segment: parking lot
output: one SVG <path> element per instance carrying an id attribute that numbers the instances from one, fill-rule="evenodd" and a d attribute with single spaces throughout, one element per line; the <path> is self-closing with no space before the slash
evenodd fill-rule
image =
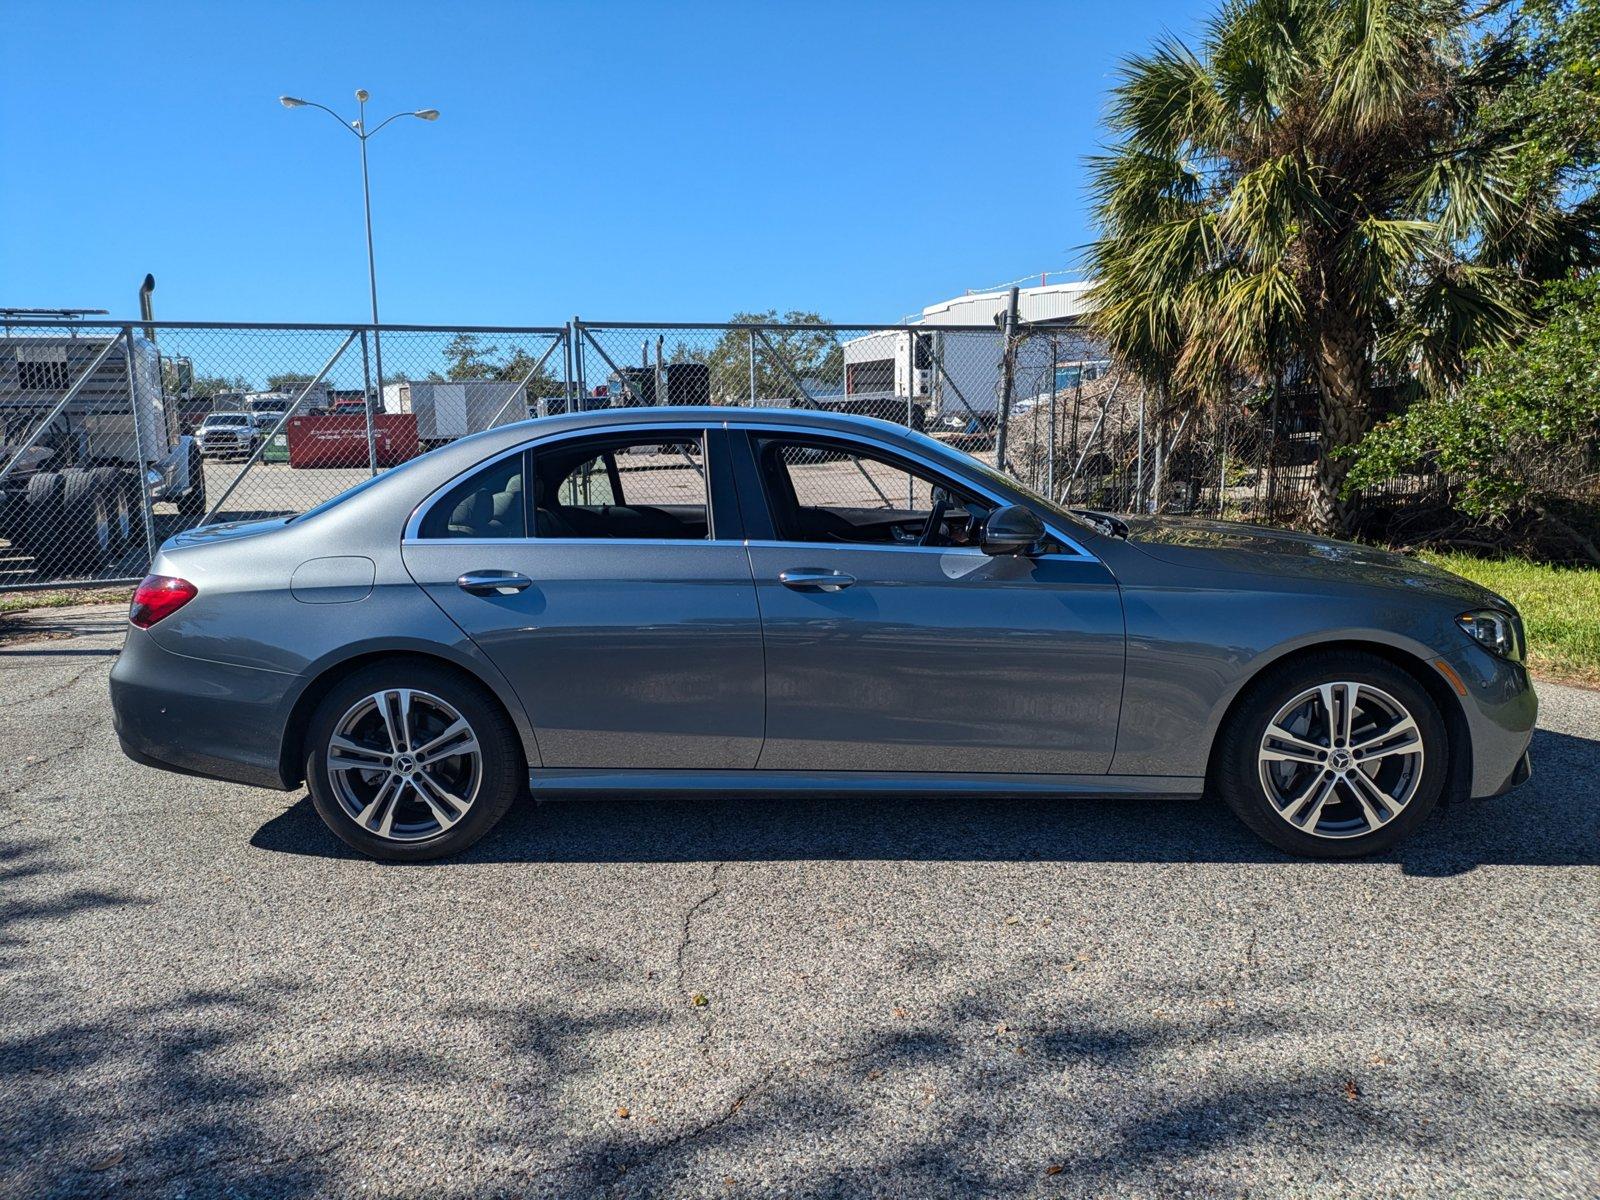
<path id="1" fill-rule="evenodd" d="M 125 623 L 120 607 L 46 612 L 0 650 L 0 979 L 0 1194 L 22 1196 L 241 1194 L 979 1196 L 1511 1195 L 1593 1197 L 1600 1166 L 1600 693 L 1544 685 L 1533 782 L 1509 797 L 1446 810 L 1393 856 L 1341 866 L 1288 860 L 1261 846 L 1211 803 L 930 800 L 619 800 L 522 806 L 464 860 L 408 867 L 356 859 L 322 827 L 305 798 L 144 770 L 118 753 L 105 684 Z"/>

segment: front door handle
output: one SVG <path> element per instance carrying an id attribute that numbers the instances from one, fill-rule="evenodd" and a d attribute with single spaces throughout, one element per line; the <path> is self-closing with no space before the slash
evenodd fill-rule
<path id="1" fill-rule="evenodd" d="M 517 572 L 501 570 L 480 570 L 462 574 L 457 581 L 457 586 L 468 593 L 480 595 L 500 594 L 510 595 L 528 588 L 532 582 L 529 578 Z"/>
<path id="2" fill-rule="evenodd" d="M 785 586 L 798 591 L 838 592 L 856 583 L 855 577 L 845 573 L 833 570 L 806 568 L 783 570 L 778 577 L 779 582 Z"/>

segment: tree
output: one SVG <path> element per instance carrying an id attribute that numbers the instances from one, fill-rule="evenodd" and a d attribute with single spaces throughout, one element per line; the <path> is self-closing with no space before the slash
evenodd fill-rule
<path id="1" fill-rule="evenodd" d="M 808 391 L 837 389 L 841 385 L 843 352 L 834 330 L 770 329 L 754 334 L 754 399 L 787 398 L 801 402 L 796 380 Z M 702 359 L 710 368 L 712 397 L 719 403 L 747 403 L 751 398 L 751 332 L 731 328 Z M 760 313 L 739 312 L 732 315 L 732 325 L 780 324 L 793 326 L 826 325 L 825 319 L 813 312 L 790 310 L 779 317 L 775 309 Z"/>
<path id="2" fill-rule="evenodd" d="M 1425 465 L 1450 480 L 1454 507 L 1490 525 L 1504 525 L 1530 514 L 1592 562 L 1600 563 L 1593 530 L 1576 527 L 1564 513 L 1574 500 L 1593 500 L 1600 463 L 1600 275 L 1549 286 L 1540 306 L 1541 326 L 1517 347 L 1475 353 L 1476 373 L 1459 389 L 1423 397 L 1403 414 L 1374 428 L 1360 444 L 1346 485 L 1351 489 L 1376 485 Z"/>
<path id="3" fill-rule="evenodd" d="M 296 372 L 285 372 L 267 376 L 267 391 L 300 391 L 316 377 L 312 374 Z"/>
<path id="4" fill-rule="evenodd" d="M 527 379 L 527 394 L 530 399 L 562 395 L 565 388 L 546 368 L 537 366 L 538 358 L 519 346 L 502 358 L 499 345 L 483 345 L 477 334 L 457 333 L 443 350 L 447 365 L 445 373 L 431 372 L 429 378 L 456 381 L 484 380 L 518 382 Z"/>
<path id="5" fill-rule="evenodd" d="M 469 333 L 457 333 L 443 350 L 447 365 L 444 378 L 454 381 L 494 379 L 498 378 L 499 365 L 493 357 L 499 353 L 499 346 L 484 347 L 477 335 Z"/>
<path id="6" fill-rule="evenodd" d="M 1558 171 L 1534 172 L 1518 156 L 1525 137 L 1503 100 L 1549 67 L 1534 60 L 1516 20 L 1492 29 L 1455 0 L 1233 0 L 1210 24 L 1199 53 L 1170 38 L 1127 62 L 1112 97 L 1110 124 L 1121 140 L 1091 165 L 1100 236 L 1089 253 L 1097 281 L 1094 326 L 1147 384 L 1177 403 L 1197 403 L 1245 379 L 1264 380 L 1282 368 L 1299 369 L 1315 382 L 1323 434 L 1311 512 L 1314 525 L 1332 533 L 1349 528 L 1342 487 L 1352 447 L 1367 429 L 1374 372 L 1410 376 L 1437 390 L 1462 379 L 1469 349 L 1508 342 L 1523 329 L 1528 298 L 1544 264 L 1580 243 Z"/>

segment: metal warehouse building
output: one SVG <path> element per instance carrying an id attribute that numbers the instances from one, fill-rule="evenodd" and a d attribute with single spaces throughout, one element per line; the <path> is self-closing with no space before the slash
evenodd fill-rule
<path id="1" fill-rule="evenodd" d="M 994 413 L 997 408 L 1004 345 L 1000 326 L 1009 301 L 1010 287 L 973 292 L 926 307 L 907 323 L 927 330 L 885 330 L 843 343 L 846 399 L 921 404 L 933 415 Z M 1070 386 L 1081 377 L 1092 378 L 1105 356 L 1079 332 L 1093 283 L 1078 281 L 1019 288 L 1019 318 L 1026 326 L 1059 328 L 1065 337 L 1028 340 L 1021 353 L 1041 361 L 1017 364 L 1031 379 L 1054 380 L 1057 387 Z"/>

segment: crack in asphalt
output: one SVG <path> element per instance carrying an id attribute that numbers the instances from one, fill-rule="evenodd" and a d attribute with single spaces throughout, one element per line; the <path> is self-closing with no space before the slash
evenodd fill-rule
<path id="1" fill-rule="evenodd" d="M 40 693 L 15 697 L 13 703 L 19 704 L 43 700 L 51 698 L 69 690 L 89 675 L 97 673 L 94 667 L 87 667 L 66 680 Z"/>
<path id="2" fill-rule="evenodd" d="M 720 874 L 726 862 L 719 861 L 712 864 L 708 879 L 711 888 L 692 904 L 683 914 L 681 935 L 675 956 L 677 990 L 681 993 L 684 987 L 686 973 L 685 956 L 692 938 L 692 924 L 695 917 L 705 906 L 721 894 Z"/>

